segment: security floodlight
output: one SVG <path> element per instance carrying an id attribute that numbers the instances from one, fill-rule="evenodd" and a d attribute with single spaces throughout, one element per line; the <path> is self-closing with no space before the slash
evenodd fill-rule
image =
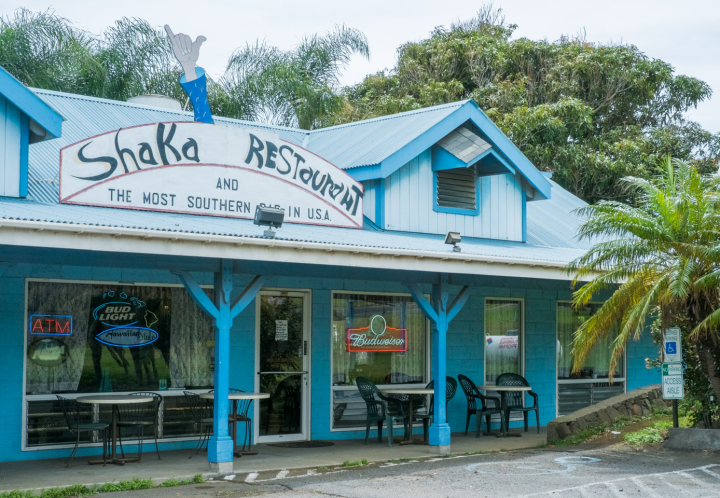
<path id="1" fill-rule="evenodd" d="M 445 244 L 453 244 L 453 252 L 460 252 L 461 248 L 457 244 L 461 242 L 461 236 L 459 232 L 448 232 L 445 240 Z"/>
<path id="2" fill-rule="evenodd" d="M 281 209 L 257 205 L 254 220 L 254 224 L 260 226 L 266 226 L 270 228 L 264 231 L 264 236 L 269 237 L 274 237 L 275 233 L 271 228 L 280 228 L 284 220 L 284 210 Z"/>

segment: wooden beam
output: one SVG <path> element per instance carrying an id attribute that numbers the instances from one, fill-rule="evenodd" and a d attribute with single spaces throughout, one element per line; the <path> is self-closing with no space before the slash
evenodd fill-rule
<path id="1" fill-rule="evenodd" d="M 213 318 L 217 320 L 219 313 L 218 309 L 193 277 L 186 271 L 181 271 L 176 273 L 193 299 L 203 310 Z M 218 288 L 215 292 L 219 292 Z"/>

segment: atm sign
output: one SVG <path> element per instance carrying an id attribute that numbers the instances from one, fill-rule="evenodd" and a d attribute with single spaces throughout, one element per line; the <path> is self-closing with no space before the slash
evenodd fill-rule
<path id="1" fill-rule="evenodd" d="M 60 335 L 69 336 L 73 334 L 72 320 L 72 316 L 68 315 L 42 314 L 34 314 L 30 316 L 30 333 L 34 335 Z"/>

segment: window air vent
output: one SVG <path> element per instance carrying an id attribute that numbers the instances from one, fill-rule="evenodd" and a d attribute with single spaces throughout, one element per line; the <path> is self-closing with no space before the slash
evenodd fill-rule
<path id="1" fill-rule="evenodd" d="M 476 185 L 475 168 L 459 168 L 457 169 L 444 170 L 436 172 L 437 184 L 437 207 L 443 207 L 473 210 L 477 210 L 476 199 Z"/>

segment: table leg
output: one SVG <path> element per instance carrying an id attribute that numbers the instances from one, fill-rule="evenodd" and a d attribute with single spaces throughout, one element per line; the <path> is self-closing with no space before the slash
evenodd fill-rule
<path id="1" fill-rule="evenodd" d="M 505 420 L 504 429 L 501 434 L 498 434 L 497 437 L 520 437 L 523 435 L 520 433 L 509 433 L 509 411 L 507 408 L 506 391 L 500 391 L 501 403 L 501 417 Z"/>

